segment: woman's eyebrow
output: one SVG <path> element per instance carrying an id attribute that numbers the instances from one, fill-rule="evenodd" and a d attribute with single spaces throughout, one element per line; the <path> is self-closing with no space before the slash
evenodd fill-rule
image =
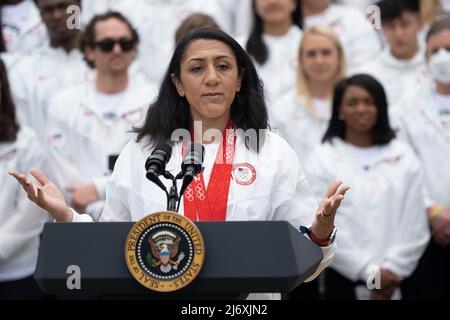
<path id="1" fill-rule="evenodd" d="M 207 60 L 207 58 L 203 57 L 193 57 L 186 62 L 190 63 L 189 62 L 197 61 L 202 62 Z M 233 59 L 230 56 L 226 55 L 219 55 L 221 56 L 217 56 L 213 57 L 214 60 L 225 59 Z"/>

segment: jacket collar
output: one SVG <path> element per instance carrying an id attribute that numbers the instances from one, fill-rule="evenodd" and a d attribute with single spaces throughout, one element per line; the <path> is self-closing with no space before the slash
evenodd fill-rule
<path id="1" fill-rule="evenodd" d="M 42 28 L 46 29 L 41 17 L 39 10 L 34 2 L 35 1 L 27 0 L 15 5 L 10 5 L 14 7 L 22 6 L 26 6 L 26 11 L 27 9 L 26 16 L 24 22 L 24 24 L 21 29 L 20 32 L 19 36 L 22 36 L 27 34 L 39 27 Z"/>
<path id="2" fill-rule="evenodd" d="M 436 85 L 434 81 L 430 83 L 426 84 L 418 97 L 420 96 L 419 101 L 419 111 L 423 116 L 426 121 L 436 130 L 438 134 L 444 136 L 448 139 L 450 139 L 450 135 L 444 129 L 441 121 L 435 106 L 434 105 L 434 98 L 437 93 Z"/>
<path id="3" fill-rule="evenodd" d="M 406 149 L 394 139 L 390 143 L 380 148 L 380 152 L 376 156 L 376 158 L 373 163 L 372 167 L 376 166 L 381 163 L 386 162 L 394 161 L 404 156 Z M 339 157 L 347 159 L 353 162 L 355 162 L 350 151 L 350 145 L 346 142 L 341 139 L 336 137 L 332 140 L 332 144 L 337 151 Z M 330 158 L 329 161 L 335 161 Z"/>
<path id="4" fill-rule="evenodd" d="M 46 30 L 46 28 L 42 20 L 39 10 L 34 2 L 35 1 L 30 1 L 30 5 L 28 17 L 26 26 L 23 30 L 22 34 L 25 34 L 40 26 L 41 24 Z"/>
<path id="5" fill-rule="evenodd" d="M 400 60 L 394 57 L 390 50 L 387 46 L 383 51 L 381 55 L 381 61 L 386 65 L 393 68 L 398 69 L 408 69 L 420 67 L 420 66 L 425 64 L 425 51 L 423 47 L 424 46 L 420 46 L 419 52 L 411 59 L 407 60 Z"/>
<path id="6" fill-rule="evenodd" d="M 142 92 L 147 89 L 147 90 L 151 90 L 148 88 L 144 88 L 147 84 L 143 77 L 139 75 L 129 75 L 129 83 L 124 96 L 123 100 L 120 107 L 116 112 L 118 117 L 121 117 L 142 107 L 147 107 L 149 103 L 147 95 L 135 94 L 138 92 Z M 81 98 L 81 103 L 84 108 L 92 112 L 102 119 L 103 117 L 97 105 L 96 96 L 96 83 L 94 79 L 84 85 L 84 90 L 85 94 Z"/>
<path id="7" fill-rule="evenodd" d="M 43 56 L 49 56 L 53 59 L 64 59 L 69 60 L 73 59 L 82 61 L 83 57 L 81 51 L 77 48 L 74 49 L 69 52 L 67 52 L 62 48 L 61 47 L 57 48 L 52 47 L 51 48 L 50 43 L 48 39 L 40 46 L 39 47 L 37 53 Z"/>

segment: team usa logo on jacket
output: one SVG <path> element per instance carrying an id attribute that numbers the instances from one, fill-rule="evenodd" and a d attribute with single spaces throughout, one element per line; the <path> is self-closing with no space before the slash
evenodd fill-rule
<path id="1" fill-rule="evenodd" d="M 233 177 L 237 184 L 241 185 L 246 186 L 253 184 L 253 182 L 255 182 L 257 176 L 255 168 L 251 165 L 247 163 L 243 163 L 235 165 L 234 165 L 232 173 Z"/>
<path id="2" fill-rule="evenodd" d="M 17 154 L 17 150 L 16 149 L 12 149 L 14 150 L 11 150 L 5 153 L 6 154 L 1 154 L 0 157 L 0 161 L 9 161 L 13 159 L 16 155 Z"/>
<path id="3" fill-rule="evenodd" d="M 197 227 L 187 218 L 176 213 L 168 212 L 162 212 L 147 216 L 135 224 L 130 231 L 126 241 L 125 254 L 127 266 L 135 279 L 141 284 L 151 290 L 161 292 L 170 292 L 178 290 L 188 285 L 197 277 L 203 264 L 204 256 L 204 242 L 201 234 Z"/>
<path id="4" fill-rule="evenodd" d="M 146 114 L 146 109 L 147 108 L 143 107 L 136 110 L 132 111 L 131 111 L 123 115 L 122 117 L 126 123 L 133 125 L 139 125 L 144 121 Z"/>

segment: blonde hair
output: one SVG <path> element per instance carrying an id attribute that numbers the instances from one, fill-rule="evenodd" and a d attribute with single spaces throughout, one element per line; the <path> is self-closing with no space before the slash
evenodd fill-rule
<path id="1" fill-rule="evenodd" d="M 309 82 L 305 73 L 301 66 L 301 62 L 302 58 L 305 40 L 308 35 L 318 35 L 323 36 L 327 38 L 332 41 L 338 51 L 339 61 L 338 63 L 339 67 L 336 75 L 334 81 L 335 84 L 346 76 L 347 66 L 344 49 L 338 37 L 334 31 L 330 28 L 325 26 L 317 26 L 304 30 L 303 36 L 300 47 L 299 52 L 298 58 L 299 64 L 297 75 L 297 96 L 305 98 L 305 103 L 308 110 L 311 114 L 317 117 L 318 113 L 315 109 L 313 105 L 313 98 L 309 86 Z"/>
<path id="2" fill-rule="evenodd" d="M 440 15 L 444 13 L 444 10 L 442 4 L 440 0 L 421 0 L 420 3 L 420 14 L 422 19 L 425 24 L 431 23 Z"/>

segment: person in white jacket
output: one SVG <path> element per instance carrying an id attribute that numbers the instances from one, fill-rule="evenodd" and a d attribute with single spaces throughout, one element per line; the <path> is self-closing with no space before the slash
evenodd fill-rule
<path id="1" fill-rule="evenodd" d="M 212 29 L 201 29 L 185 37 L 177 46 L 166 74 L 157 99 L 150 108 L 143 126 L 137 130 L 137 139 L 130 142 L 121 153 L 111 179 L 108 183 L 106 205 L 100 221 L 135 221 L 150 213 L 167 209 L 164 193 L 146 179 L 145 163 L 154 148 L 163 143 L 171 143 L 174 151 L 166 169 L 175 170 L 181 165 L 183 144 L 189 143 L 191 139 L 179 142 L 179 133 L 194 135 L 193 141 L 204 143 L 206 148 L 203 172 L 188 189 L 183 197 L 180 213 L 195 221 L 288 220 L 294 227 L 311 226 L 309 232 L 311 239 L 322 246 L 324 257 L 313 278 L 330 263 L 336 249 L 335 244 L 330 237 L 333 233 L 335 213 L 348 189 L 340 180 L 333 183 L 318 207 L 313 197 L 301 166 L 295 154 L 283 139 L 267 131 L 267 116 L 262 87 L 250 58 L 234 39 L 222 32 Z M 32 171 L 40 183 L 39 187 L 18 172 L 10 172 L 23 186 L 32 200 L 50 212 L 57 221 L 93 221 L 89 216 L 80 215 L 67 206 L 59 190 L 40 171 Z M 253 139 L 245 134 L 264 130 Z"/>
<path id="2" fill-rule="evenodd" d="M 26 54 L 31 52 L 35 49 L 44 44 L 47 40 L 47 31 L 40 14 L 33 0 L 3 0 L 0 6 L 1 11 L 1 15 L 0 19 L 1 23 L 0 46 L 0 53 L 1 51 L 1 42 L 3 42 L 5 52 L 14 53 Z"/>
<path id="3" fill-rule="evenodd" d="M 33 131 L 24 126 L 19 126 L 16 120 L 14 106 L 9 89 L 5 66 L 0 59 L 0 190 L 0 300 L 19 299 L 43 299 L 44 295 L 32 278 L 34 272 L 38 254 L 39 238 L 44 223 L 47 219 L 41 210 L 35 206 L 31 206 L 26 196 L 8 176 L 8 172 L 12 170 L 27 170 L 33 166 L 44 166 L 45 157 L 41 147 Z"/>
<path id="4" fill-rule="evenodd" d="M 329 271 L 325 275 L 325 296 L 329 299 L 353 299 L 357 297 L 355 291 L 358 282 L 362 282 L 368 294 L 369 279 L 378 279 L 380 287 L 365 296 L 372 299 L 390 299 L 403 280 L 412 274 L 428 243 L 429 235 L 425 205 L 422 198 L 423 174 L 419 160 L 408 145 L 397 140 L 389 122 L 386 97 L 383 88 L 379 82 L 371 76 L 362 74 L 351 77 L 340 82 L 336 87 L 331 121 L 323 140 L 324 144 L 317 148 L 306 164 L 308 176 L 316 193 L 322 192 L 328 183 L 338 178 L 350 182 L 353 191 L 347 198 L 335 220 L 336 227 L 343 230 L 340 234 L 339 249 Z"/>
<path id="5" fill-rule="evenodd" d="M 381 49 L 381 42 L 375 30 L 375 26 L 370 23 L 368 19 L 356 9 L 352 7 L 338 4 L 332 4 L 331 0 L 301 0 L 303 24 L 304 28 L 307 28 L 319 25 L 325 25 L 331 27 L 339 37 L 345 49 L 348 66 L 350 74 L 365 64 L 376 58 Z"/>
<path id="6" fill-rule="evenodd" d="M 315 147 L 320 144 L 331 117 L 331 102 L 335 85 L 346 76 L 346 66 L 345 53 L 337 35 L 329 27 L 314 27 L 305 30 L 299 53 L 299 65 L 297 71 L 297 83 L 296 88 L 291 90 L 279 98 L 270 110 L 271 127 L 279 130 L 280 135 L 288 142 L 302 162 L 304 163 Z"/>
<path id="7" fill-rule="evenodd" d="M 30 127 L 35 131 L 44 147 L 47 119 L 47 108 L 52 97 L 65 89 L 93 78 L 94 76 L 83 60 L 82 54 L 78 49 L 79 39 L 82 33 L 77 29 L 68 29 L 65 22 L 69 16 L 66 8 L 71 5 L 80 5 L 78 0 L 63 0 L 64 7 L 59 7 L 60 0 L 37 0 L 38 6 L 49 33 L 49 42 L 14 64 L 9 70 L 11 88 L 17 109 L 19 122 Z"/>
<path id="8" fill-rule="evenodd" d="M 419 33 L 423 25 L 420 15 L 419 0 L 383 0 L 377 3 L 381 13 L 382 31 L 388 45 L 384 48 L 383 53 L 374 60 L 364 66 L 357 72 L 370 74 L 382 83 L 388 97 L 388 104 L 392 105 L 398 102 L 407 91 L 412 81 L 418 77 L 419 73 L 425 65 L 425 49 L 419 42 Z"/>
<path id="9" fill-rule="evenodd" d="M 446 12 L 450 12 L 449 8 L 444 7 L 444 3 L 449 1 L 447 0 L 420 0 L 420 6 L 421 16 L 423 23 L 423 27 L 421 31 L 419 36 L 421 44 L 426 47 L 426 36 L 432 23 Z"/>
<path id="10" fill-rule="evenodd" d="M 338 37 L 328 26 L 317 26 L 305 30 L 302 39 L 298 56 L 298 64 L 296 80 L 296 87 L 292 89 L 277 99 L 274 105 L 270 110 L 270 123 L 272 128 L 277 130 L 281 137 L 285 139 L 294 150 L 301 162 L 305 163 L 315 147 L 319 145 L 331 116 L 331 100 L 335 84 L 345 76 L 346 68 L 345 53 Z M 289 295 L 289 300 L 320 300 L 320 278 L 292 291 Z"/>
<path id="11" fill-rule="evenodd" d="M 252 57 L 260 77 L 263 82 L 265 90 L 269 108 L 277 101 L 278 97 L 295 87 L 296 70 L 298 65 L 298 54 L 302 33 L 300 19 L 299 2 L 296 0 L 277 0 L 273 1 L 253 0 L 253 23 L 252 30 L 248 38 L 238 40 L 248 53 Z"/>
<path id="12" fill-rule="evenodd" d="M 409 298 L 414 299 L 450 298 L 450 276 L 448 272 L 450 267 L 450 170 L 448 164 L 450 157 L 450 18 L 446 18 L 433 24 L 427 36 L 427 63 L 433 80 L 410 88 L 411 94 L 392 108 L 392 115 L 399 133 L 413 148 L 420 160 L 424 170 L 426 186 L 426 202 L 428 210 L 430 227 L 432 232 L 433 238 L 409 286 Z"/>
<path id="13" fill-rule="evenodd" d="M 237 38 L 242 37 L 246 39 L 249 36 L 253 22 L 252 17 L 252 0 L 216 0 L 217 2 L 220 14 L 215 17 L 222 29 L 231 35 Z"/>
<path id="14" fill-rule="evenodd" d="M 126 18 L 118 12 L 110 12 L 94 17 L 86 28 L 81 43 L 81 48 L 89 65 L 96 69 L 96 81 L 80 85 L 63 92 L 52 100 L 49 107 L 48 135 L 49 173 L 58 185 L 69 192 L 68 198 L 74 208 L 80 212 L 87 212 L 97 219 L 102 209 L 105 196 L 105 186 L 114 160 L 130 139 L 132 129 L 143 122 L 149 105 L 156 96 L 157 89 L 155 84 L 149 83 L 137 75 L 129 76 L 129 67 L 136 55 L 139 38 L 137 32 Z"/>

